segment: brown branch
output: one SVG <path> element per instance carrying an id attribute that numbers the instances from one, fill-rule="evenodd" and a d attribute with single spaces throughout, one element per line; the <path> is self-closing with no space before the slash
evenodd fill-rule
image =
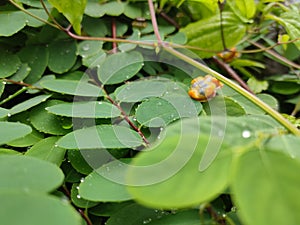
<path id="1" fill-rule="evenodd" d="M 254 94 L 250 88 L 248 86 L 239 76 L 230 66 L 231 65 L 229 65 L 221 60 L 220 60 L 216 57 L 214 55 L 213 60 L 221 67 L 235 80 L 246 90 L 251 93 Z"/>

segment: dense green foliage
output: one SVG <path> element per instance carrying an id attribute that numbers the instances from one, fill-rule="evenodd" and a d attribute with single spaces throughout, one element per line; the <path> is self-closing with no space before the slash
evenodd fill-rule
<path id="1" fill-rule="evenodd" d="M 50 0 L 10 0 L 0 3 L 0 197 L 0 224 L 19 225 L 101 225 L 166 225 L 220 224 L 237 225 L 294 225 L 300 223 L 300 177 L 300 133 L 299 129 L 300 91 L 299 66 L 300 48 L 300 5 L 280 0 L 226 0 L 196 0 L 154 1 L 154 10 L 149 7 L 152 1 Z M 187 94 L 193 78 L 205 75 L 209 71 L 225 84 L 209 102 L 196 101 Z M 256 94 L 247 94 L 237 83 Z M 152 16 L 155 9 L 157 24 Z"/>

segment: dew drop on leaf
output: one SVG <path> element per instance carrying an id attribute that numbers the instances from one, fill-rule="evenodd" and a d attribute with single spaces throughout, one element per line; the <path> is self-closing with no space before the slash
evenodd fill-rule
<path id="1" fill-rule="evenodd" d="M 149 224 L 152 220 L 153 219 L 149 218 L 145 220 L 144 219 L 143 224 Z"/>
<path id="2" fill-rule="evenodd" d="M 80 180 L 81 183 L 85 181 L 85 178 L 83 176 Z"/>
<path id="3" fill-rule="evenodd" d="M 82 197 L 78 194 L 76 197 L 79 199 Z"/>
<path id="4" fill-rule="evenodd" d="M 248 130 L 244 130 L 242 133 L 242 137 L 244 138 L 248 138 L 251 137 L 251 132 Z"/>

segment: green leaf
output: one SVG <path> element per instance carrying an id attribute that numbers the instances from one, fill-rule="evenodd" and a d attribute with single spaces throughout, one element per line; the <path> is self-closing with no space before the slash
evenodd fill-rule
<path id="1" fill-rule="evenodd" d="M 27 63 L 22 63 L 20 67 L 16 73 L 10 77 L 10 79 L 18 82 L 23 81 L 29 74 L 31 70 L 31 69 L 28 65 Z"/>
<path id="2" fill-rule="evenodd" d="M 50 5 L 51 4 L 60 12 L 66 17 L 73 26 L 74 30 L 79 34 L 81 33 L 81 23 L 86 5 L 87 1 L 88 0 L 75 0 L 71 1 L 67 0 L 49 0 Z"/>
<path id="3" fill-rule="evenodd" d="M 2 11 L 0 15 L 0 22 L 1 20 L 0 29 L 0 36 L 7 36 L 5 37 L 11 36 L 19 31 L 25 27 L 26 25 L 35 27 L 43 25 L 43 22 L 40 21 L 32 17 L 21 11 Z M 48 16 L 44 9 L 27 9 L 29 12 L 45 20 L 47 20 Z"/>
<path id="4" fill-rule="evenodd" d="M 208 115 L 217 116 L 225 116 L 223 115 L 232 116 L 241 116 L 246 114 L 246 112 L 243 106 L 240 105 L 239 102 L 230 97 L 222 96 L 217 96 L 208 102 L 203 104 L 204 109 L 205 111 Z M 224 105 L 225 109 L 221 109 L 218 107 L 222 105 Z"/>
<path id="5" fill-rule="evenodd" d="M 60 166 L 64 158 L 65 152 L 66 150 L 57 146 L 56 147 L 56 143 L 59 139 L 59 137 L 52 136 L 47 138 L 43 139 L 31 147 L 25 154 L 25 155 L 41 159 L 46 161 L 51 162 L 59 166 Z"/>
<path id="6" fill-rule="evenodd" d="M 45 161 L 30 157 L 17 155 L 0 155 L 0 177 L 1 181 L 0 186 L 0 193 L 15 192 L 30 193 L 28 192 L 37 193 L 45 193 L 50 192 L 54 190 L 62 184 L 64 176 L 61 170 L 57 166 Z"/>
<path id="7" fill-rule="evenodd" d="M 50 79 L 41 82 L 41 86 L 49 90 L 60 93 L 65 94 L 83 96 L 92 97 L 96 97 L 103 96 L 104 94 L 102 90 L 98 87 L 94 85 L 84 82 L 80 81 L 66 80 L 59 79 L 51 80 Z"/>
<path id="8" fill-rule="evenodd" d="M 249 100 L 241 95 L 236 93 L 229 95 L 235 100 L 243 107 L 247 114 L 265 114 L 265 112 Z M 257 94 L 258 99 L 259 98 L 271 107 L 276 110 L 278 109 L 278 100 L 271 95 L 265 94 Z"/>
<path id="9" fill-rule="evenodd" d="M 35 97 L 34 97 L 28 100 L 22 102 L 14 106 L 9 110 L 9 114 L 12 115 L 25 111 L 47 100 L 52 95 L 40 95 Z"/>
<path id="10" fill-rule="evenodd" d="M 3 118 L 7 117 L 9 112 L 10 111 L 4 108 L 0 107 L 0 119 Z"/>
<path id="11" fill-rule="evenodd" d="M 257 78 L 251 77 L 250 77 L 247 82 L 248 85 L 251 90 L 255 93 L 259 93 L 263 91 L 268 89 L 269 84 L 268 81 L 262 81 L 255 79 Z"/>
<path id="12" fill-rule="evenodd" d="M 156 218 L 152 219 L 149 224 L 150 225 L 164 225 L 168 224 L 177 225 L 198 225 L 202 223 L 205 224 L 214 224 L 214 223 L 210 217 L 206 215 L 199 215 L 199 210 L 192 209 L 190 210 L 186 210 L 173 213 L 169 213 L 165 211 L 162 211 L 156 210 L 157 213 Z M 149 221 L 149 220 L 150 219 L 146 220 L 144 221 Z"/>
<path id="13" fill-rule="evenodd" d="M 63 135 L 69 132 L 71 130 L 69 129 L 64 129 L 65 119 L 66 118 L 56 116 L 47 112 L 46 108 L 57 104 L 62 103 L 62 101 L 56 100 L 51 100 L 40 104 L 32 109 L 30 115 L 30 119 L 33 126 L 39 131 L 50 134 L 57 135 Z"/>
<path id="14" fill-rule="evenodd" d="M 0 224 L 21 225 L 36 225 L 41 223 L 41 220 L 43 225 L 81 225 L 81 218 L 77 212 L 68 204 L 61 200 L 57 198 L 52 196 L 32 194 L 16 193 L 1 193 L 0 196 L 1 200 L 0 209 Z"/>
<path id="15" fill-rule="evenodd" d="M 92 162 L 97 161 L 103 161 L 98 158 L 98 156 L 102 157 L 101 156 L 98 152 L 103 150 L 99 149 L 101 150 L 91 149 L 93 150 L 85 150 L 79 151 L 69 150 L 68 153 L 68 159 L 75 170 L 80 173 L 83 174 L 87 175 L 91 173 L 92 172 L 94 167 L 96 167 L 96 165 Z"/>
<path id="16" fill-rule="evenodd" d="M 7 143 L 7 145 L 17 147 L 26 147 L 31 146 L 41 140 L 41 139 L 45 136 L 34 129 L 31 130 L 33 131 L 29 134 L 25 136 L 14 140 Z"/>
<path id="17" fill-rule="evenodd" d="M 298 10 L 290 10 L 281 14 L 280 13 L 280 17 L 275 17 L 275 20 L 281 24 L 285 29 L 289 35 L 292 40 L 295 39 L 297 39 L 300 35 L 300 29 L 299 18 L 300 20 L 299 12 L 296 11 Z M 298 47 L 296 48 L 300 49 L 300 41 L 295 41 L 297 42 L 292 42 Z M 272 18 L 274 18 L 273 16 Z"/>
<path id="18" fill-rule="evenodd" d="M 218 136 L 210 136 L 203 132 L 202 127 L 203 122 L 196 119 L 190 119 L 167 127 L 164 139 L 153 147 L 139 154 L 133 159 L 131 165 L 134 167 L 129 167 L 127 174 L 128 189 L 136 201 L 153 208 L 166 208 L 164 209 L 190 207 L 213 199 L 225 189 L 228 183 L 228 178 L 231 159 L 231 153 L 230 148 L 226 147 Z M 200 162 L 204 154 L 204 151 L 210 151 L 210 153 L 217 150 L 218 154 L 208 168 L 203 171 L 199 171 Z"/>
<path id="19" fill-rule="evenodd" d="M 99 203 L 97 202 L 89 201 L 84 199 L 80 196 L 78 192 L 79 190 L 79 184 L 73 184 L 71 190 L 71 199 L 73 204 L 78 207 L 86 209 L 97 205 Z"/>
<path id="20" fill-rule="evenodd" d="M 122 202 L 111 202 L 101 203 L 97 205 L 97 206 L 90 209 L 89 211 L 92 215 L 103 216 L 109 217 L 117 212 L 123 208 L 133 203 L 131 202 L 133 201 L 124 201 Z"/>
<path id="21" fill-rule="evenodd" d="M 9 11 L 5 12 L 1 12 L 0 17 L 1 24 L 0 25 L 0 36 L 5 36 L 7 37 L 12 35 L 16 33 L 20 30 L 25 27 L 26 24 L 24 18 L 24 14 L 20 11 Z"/>
<path id="22" fill-rule="evenodd" d="M 1 97 L 4 91 L 6 82 L 0 82 L 0 97 Z"/>
<path id="23" fill-rule="evenodd" d="M 63 137 L 57 142 L 58 146 L 68 149 L 87 149 L 108 148 L 126 148 L 130 147 L 131 148 L 139 146 L 143 143 L 142 139 L 136 132 L 129 128 L 115 125 L 100 125 L 76 130 L 68 134 Z"/>
<path id="24" fill-rule="evenodd" d="M 300 90 L 300 85 L 298 83 L 290 82 L 280 81 L 282 82 L 272 82 L 271 87 L 270 86 L 271 91 L 279 94 L 288 95 L 295 94 L 299 92 Z"/>
<path id="25" fill-rule="evenodd" d="M 29 74 L 25 80 L 25 82 L 32 84 L 33 83 L 38 81 L 42 76 L 48 64 L 48 60 L 49 56 L 48 48 L 43 45 L 29 45 L 22 48 L 22 49 L 18 54 L 18 55 L 22 61 L 22 62 L 27 63 L 31 69 Z"/>
<path id="26" fill-rule="evenodd" d="M 282 225 L 280 224 L 292 225 L 297 224 L 300 220 L 300 215 L 294 212 L 300 210 L 300 203 L 298 200 L 300 196 L 300 189 L 298 188 L 300 184 L 299 176 L 300 164 L 299 160 L 296 160 L 279 152 L 259 150 L 254 149 L 254 150 L 246 153 L 239 157 L 234 168 L 234 176 L 232 182 L 232 186 L 234 201 L 239 209 L 239 215 L 244 223 L 249 224 L 263 225 L 267 224 Z M 265 212 L 272 209 L 272 213 L 266 216 Z"/>
<path id="27" fill-rule="evenodd" d="M 131 195 L 128 192 L 125 185 L 116 182 L 112 180 L 110 180 L 100 174 L 112 173 L 116 176 L 120 177 L 123 181 L 125 176 L 125 171 L 123 167 L 118 165 L 119 161 L 112 161 L 112 162 L 102 166 L 96 170 L 86 177 L 84 181 L 80 184 L 79 189 L 79 195 L 85 199 L 93 201 L 114 202 L 118 202 L 127 200 L 132 199 Z"/>
<path id="28" fill-rule="evenodd" d="M 108 56 L 104 62 L 98 70 L 98 76 L 100 80 L 103 84 L 113 84 L 120 83 L 129 79 L 135 75 L 142 68 L 143 64 L 143 58 L 141 54 L 138 52 L 134 51 L 128 53 L 126 52 L 122 53 L 118 53 Z"/>
<path id="29" fill-rule="evenodd" d="M 167 88 L 163 81 L 147 80 L 141 80 L 139 81 L 129 82 L 117 88 L 115 92 L 116 99 L 120 101 L 121 102 L 138 102 L 150 97 L 161 97 L 167 90 Z"/>
<path id="30" fill-rule="evenodd" d="M 151 98 L 148 100 L 141 103 L 136 110 L 136 118 L 138 122 L 145 126 L 152 127 L 163 127 L 172 122 L 180 118 L 189 117 L 193 117 L 197 116 L 200 112 L 202 108 L 201 103 L 194 101 L 187 95 L 173 94 L 164 96 L 163 98 Z"/>
<path id="31" fill-rule="evenodd" d="M 54 72 L 60 74 L 69 71 L 75 63 L 77 58 L 76 53 L 77 49 L 76 42 L 73 40 L 58 40 L 60 41 L 55 41 L 49 44 L 49 59 L 48 66 L 50 70 Z"/>
<path id="32" fill-rule="evenodd" d="M 17 122 L 18 123 L 12 122 L 1 122 L 0 120 L 0 128 L 1 126 L 0 133 L 0 145 L 7 143 L 14 140 L 25 136 L 30 133 L 31 133 L 32 130 L 30 126 Z"/>
<path id="33" fill-rule="evenodd" d="M 296 136 L 289 134 L 287 135 L 281 135 L 272 137 L 266 144 L 264 148 L 269 149 L 273 151 L 278 151 L 286 154 L 293 158 L 295 158 L 300 159 L 300 153 L 298 149 L 300 145 L 300 138 Z"/>
<path id="34" fill-rule="evenodd" d="M 110 103 L 105 102 L 101 101 L 90 101 L 86 102 L 82 102 L 64 103 L 52 106 L 47 108 L 46 110 L 56 115 L 79 118 L 112 118 L 120 116 L 121 114 L 120 110 L 115 106 Z"/>
<path id="35" fill-rule="evenodd" d="M 180 30 L 188 37 L 188 45 L 196 46 L 200 48 L 207 49 L 211 51 L 223 51 L 224 47 L 221 40 L 220 21 L 219 14 L 216 14 L 215 16 L 192 23 Z M 222 15 L 223 15 L 223 26 L 224 38 L 226 43 L 226 47 L 229 48 L 233 47 L 243 38 L 246 33 L 246 25 L 241 22 L 233 13 L 224 11 Z M 206 58 L 210 57 L 215 54 L 202 51 L 195 51 L 201 58 Z"/>
<path id="36" fill-rule="evenodd" d="M 89 0 L 87 3 L 85 11 L 85 14 L 89 15 L 89 16 L 97 18 L 101 17 L 106 14 L 112 16 L 118 16 L 122 14 L 124 10 L 124 4 L 125 3 L 116 1 L 104 2 L 102 3 L 96 0 Z"/>
<path id="37" fill-rule="evenodd" d="M 21 62 L 18 56 L 14 54 L 12 54 L 1 49 L 0 52 L 0 78 L 4 78 L 9 76 L 17 72 L 20 66 L 21 66 Z M 1 13 L 0 16 L 1 17 Z M 0 19 L 1 21 L 1 18 Z"/>
<path id="38" fill-rule="evenodd" d="M 256 4 L 255 0 L 242 0 L 236 1 L 230 0 L 232 1 L 228 1 L 228 4 L 229 2 L 232 9 L 238 16 L 240 15 L 245 18 L 247 19 L 251 19 L 255 15 L 256 9 Z"/>
<path id="39" fill-rule="evenodd" d="M 25 4 L 26 5 L 38 8 L 43 8 L 43 7 L 40 1 L 34 0 L 21 0 L 18 2 L 21 2 Z M 49 8 L 52 6 L 46 1 L 43 3 L 45 4 L 47 8 Z"/>
<path id="40" fill-rule="evenodd" d="M 118 211 L 110 217 L 107 221 L 107 225 L 116 225 L 120 224 L 120 221 L 122 221 L 122 225 L 141 224 L 151 224 L 150 222 L 159 215 L 159 212 L 157 212 L 153 209 L 147 208 L 142 206 L 135 203 L 133 203 L 127 206 L 126 206 Z"/>
<path id="41" fill-rule="evenodd" d="M 179 116 L 175 107 L 170 103 L 166 100 L 161 98 L 150 98 L 149 100 L 145 101 L 139 105 L 139 106 L 136 110 L 136 118 L 138 122 L 144 126 L 151 127 L 165 127 L 166 125 L 179 118 Z"/>
<path id="42" fill-rule="evenodd" d="M 82 41 L 78 46 L 77 54 L 78 54 L 84 58 L 95 55 L 101 51 L 102 51 L 102 47 L 103 43 L 102 41 Z"/>

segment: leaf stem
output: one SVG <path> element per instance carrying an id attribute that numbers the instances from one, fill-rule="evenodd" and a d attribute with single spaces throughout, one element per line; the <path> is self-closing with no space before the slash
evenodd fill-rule
<path id="1" fill-rule="evenodd" d="M 171 54 L 192 65 L 201 70 L 211 75 L 212 75 L 222 82 L 230 87 L 259 107 L 268 114 L 272 117 L 289 131 L 295 135 L 300 137 L 300 131 L 292 124 L 287 120 L 278 112 L 273 109 L 268 105 L 254 95 L 250 93 L 229 79 L 217 72 L 203 64 L 202 64 L 195 60 L 166 45 L 164 45 L 164 49 Z"/>
<path id="2" fill-rule="evenodd" d="M 13 94 L 9 96 L 5 99 L 0 102 L 0 106 L 1 105 L 11 100 L 19 95 L 29 89 L 29 87 L 22 87 L 22 88 Z"/>

